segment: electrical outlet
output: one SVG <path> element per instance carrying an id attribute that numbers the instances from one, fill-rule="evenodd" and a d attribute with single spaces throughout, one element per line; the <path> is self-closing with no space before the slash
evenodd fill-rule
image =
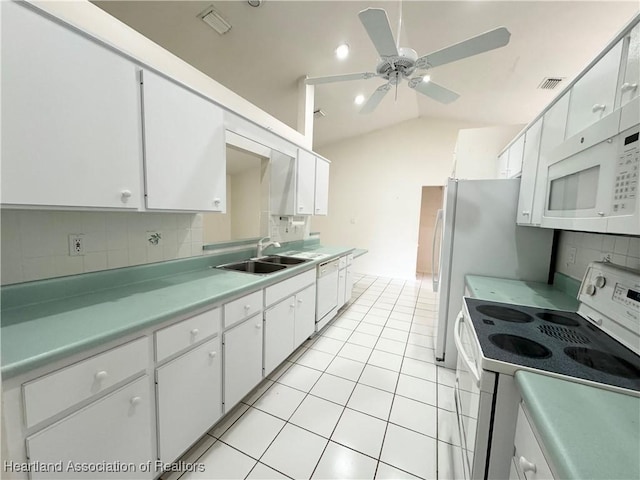
<path id="1" fill-rule="evenodd" d="M 83 256 L 85 252 L 84 250 L 85 242 L 85 238 L 84 234 L 69 234 L 68 238 L 69 242 L 69 256 Z"/>
<path id="2" fill-rule="evenodd" d="M 570 264 L 575 264 L 576 260 L 577 248 L 575 247 L 570 247 L 568 250 L 568 259 L 567 263 Z"/>

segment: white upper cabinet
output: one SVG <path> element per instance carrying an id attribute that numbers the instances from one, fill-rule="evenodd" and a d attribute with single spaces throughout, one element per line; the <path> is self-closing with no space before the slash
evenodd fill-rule
<path id="1" fill-rule="evenodd" d="M 140 97 L 135 64 L 106 48 L 16 2 L 1 2 L 2 16 L 2 99 L 2 167 L 1 200 L 3 204 L 61 207 L 74 207 L 138 209 L 142 200 L 140 169 L 142 158 L 140 142 Z"/>
<path id="2" fill-rule="evenodd" d="M 508 170 L 508 178 L 512 178 L 516 177 L 520 175 L 522 171 L 523 159 L 525 144 L 525 135 L 523 134 L 513 143 L 509 149 Z"/>
<path id="3" fill-rule="evenodd" d="M 148 209 L 226 212 L 226 163 L 223 110 L 216 105 L 167 79 L 145 69 L 142 76 L 146 190 L 146 205 Z"/>
<path id="4" fill-rule="evenodd" d="M 296 177 L 296 209 L 295 214 L 300 215 L 312 215 L 314 212 L 315 190 L 315 180 L 316 158 L 314 155 L 304 150 L 299 149 L 298 153 Z"/>
<path id="5" fill-rule="evenodd" d="M 532 223 L 532 213 L 538 165 L 541 134 L 542 132 L 543 119 L 540 118 L 527 130 L 525 136 L 521 137 L 525 139 L 524 148 L 521 179 L 517 215 L 517 223 L 526 225 Z"/>
<path id="6" fill-rule="evenodd" d="M 625 39 L 627 46 L 627 53 L 626 60 L 623 64 L 624 71 L 621 77 L 620 88 L 620 105 L 624 106 L 639 95 L 640 87 L 640 24 L 637 24 L 630 32 Z"/>
<path id="7" fill-rule="evenodd" d="M 328 211 L 328 200 L 329 178 L 329 162 L 320 158 L 316 158 L 315 181 L 315 204 L 314 215 L 327 215 Z"/>
<path id="8" fill-rule="evenodd" d="M 621 59 L 623 41 L 620 41 L 610 50 L 574 84 L 571 90 L 566 132 L 565 138 L 571 137 L 610 113 L 614 110 L 618 79 L 618 75 Z"/>
<path id="9" fill-rule="evenodd" d="M 498 167 L 497 178 L 508 178 L 508 167 L 509 153 L 508 149 L 498 156 L 498 160 L 497 163 Z"/>

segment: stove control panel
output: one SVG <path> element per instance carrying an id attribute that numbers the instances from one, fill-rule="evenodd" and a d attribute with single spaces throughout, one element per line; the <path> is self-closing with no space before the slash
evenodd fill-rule
<path id="1" fill-rule="evenodd" d="M 623 343 L 635 350 L 640 347 L 640 271 L 605 262 L 593 262 L 588 267 L 582 282 L 578 299 L 582 302 L 578 311 Z"/>

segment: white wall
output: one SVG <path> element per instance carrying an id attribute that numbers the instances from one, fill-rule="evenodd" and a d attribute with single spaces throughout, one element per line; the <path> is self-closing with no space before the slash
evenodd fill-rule
<path id="1" fill-rule="evenodd" d="M 260 236 L 261 198 L 261 172 L 260 163 L 256 167 L 250 168 L 231 176 L 231 203 L 233 207 L 233 211 L 231 217 L 231 239 L 237 239 L 252 238 Z"/>
<path id="2" fill-rule="evenodd" d="M 388 128 L 319 148 L 319 153 L 331 160 L 329 196 L 329 216 L 312 218 L 311 231 L 320 231 L 322 244 L 367 248 L 370 252 L 356 261 L 355 269 L 358 273 L 406 278 L 415 277 L 422 186 L 443 185 L 452 170 L 453 153 L 459 129 L 475 126 L 464 122 L 419 118 Z"/>
<path id="3" fill-rule="evenodd" d="M 606 255 L 612 263 L 640 270 L 640 238 L 627 236 L 609 235 L 583 232 L 561 231 L 560 236 L 558 255 L 556 263 L 556 271 L 567 275 L 581 281 L 590 261 L 601 261 Z M 576 248 L 575 262 L 570 264 L 570 250 Z"/>
<path id="4" fill-rule="evenodd" d="M 92 212 L 13 210 L 2 210 L 0 235 L 1 253 L 1 284 L 7 284 L 143 264 L 202 255 L 203 240 L 202 214 L 188 214 L 120 212 Z M 85 234 L 85 256 L 69 256 L 68 234 Z M 149 230 L 159 232 L 162 238 L 159 245 L 152 245 L 147 239 Z"/>
<path id="5" fill-rule="evenodd" d="M 460 130 L 456 143 L 455 160 L 455 177 L 463 179 L 486 179 L 497 178 L 497 156 L 512 139 L 522 130 L 525 124 L 487 127 Z"/>

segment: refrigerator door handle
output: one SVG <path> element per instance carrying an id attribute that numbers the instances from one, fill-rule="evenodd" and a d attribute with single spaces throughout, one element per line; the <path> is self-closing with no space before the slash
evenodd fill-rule
<path id="1" fill-rule="evenodd" d="M 439 209 L 437 212 L 435 225 L 434 226 L 434 230 L 432 248 L 432 270 L 434 270 L 432 276 L 432 280 L 433 292 L 437 294 L 439 287 L 440 265 L 438 265 L 438 270 L 436 273 L 435 269 L 436 245 L 436 241 L 438 237 L 439 226 L 442 225 L 443 215 L 443 210 Z"/>

